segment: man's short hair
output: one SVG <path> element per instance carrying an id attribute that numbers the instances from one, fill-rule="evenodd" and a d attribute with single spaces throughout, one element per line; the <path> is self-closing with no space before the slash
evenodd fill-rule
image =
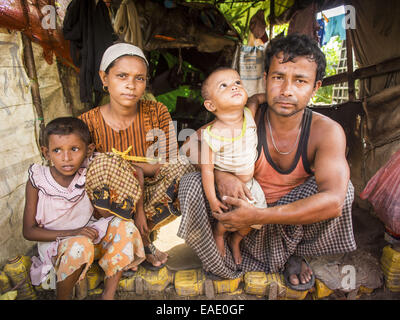
<path id="1" fill-rule="evenodd" d="M 43 131 L 39 141 L 41 146 L 49 147 L 49 139 L 50 135 L 63 135 L 76 134 L 84 141 L 86 145 L 89 145 L 92 141 L 89 129 L 85 122 L 80 119 L 73 117 L 61 117 L 54 119 L 48 123 Z"/>
<path id="2" fill-rule="evenodd" d="M 316 81 L 322 80 L 325 75 L 326 63 L 326 59 L 324 54 L 319 47 L 317 42 L 306 35 L 295 33 L 285 37 L 272 39 L 266 51 L 265 66 L 265 72 L 268 74 L 271 62 L 273 57 L 277 57 L 279 53 L 283 52 L 283 63 L 290 61 L 299 56 L 305 56 L 311 61 L 313 61 L 317 64 Z"/>

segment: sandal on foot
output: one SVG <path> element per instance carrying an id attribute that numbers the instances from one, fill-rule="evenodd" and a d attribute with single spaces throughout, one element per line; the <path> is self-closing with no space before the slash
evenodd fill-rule
<path id="1" fill-rule="evenodd" d="M 167 263 L 163 263 L 158 266 L 153 265 L 153 264 L 146 260 L 144 260 L 140 265 L 146 269 L 153 271 L 157 271 L 163 268 L 166 264 Z M 156 254 L 156 249 L 154 245 L 152 244 L 147 245 L 149 246 L 144 246 L 144 250 L 146 255 L 152 255 L 156 258 L 155 252 Z"/>
<path id="2" fill-rule="evenodd" d="M 300 275 L 302 267 L 302 262 L 304 261 L 308 267 L 308 268 L 312 269 L 311 268 L 309 264 L 305 258 L 298 256 L 291 256 L 286 263 L 284 273 L 283 272 L 286 286 L 294 290 L 299 291 L 304 291 L 308 290 L 313 287 L 313 286 L 315 282 L 315 277 L 314 273 L 311 274 L 311 278 L 308 282 L 304 284 L 300 282 Z M 290 276 L 296 274 L 299 280 L 299 284 L 295 285 L 290 282 Z"/>

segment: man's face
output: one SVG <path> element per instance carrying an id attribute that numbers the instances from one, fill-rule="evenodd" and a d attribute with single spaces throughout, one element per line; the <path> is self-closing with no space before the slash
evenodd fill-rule
<path id="1" fill-rule="evenodd" d="M 280 53 L 272 58 L 268 74 L 264 75 L 266 78 L 266 91 L 268 104 L 274 112 L 282 116 L 288 117 L 296 113 L 305 109 L 311 98 L 321 86 L 321 81 L 315 82 L 317 69 L 317 65 L 314 61 L 310 61 L 307 57 L 303 56 L 296 57 L 293 61 L 282 63 L 284 54 Z"/>

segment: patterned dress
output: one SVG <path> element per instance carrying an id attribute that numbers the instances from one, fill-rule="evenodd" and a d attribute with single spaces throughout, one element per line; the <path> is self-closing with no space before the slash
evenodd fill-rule
<path id="1" fill-rule="evenodd" d="M 52 176 L 49 167 L 36 164 L 32 164 L 28 171 L 30 182 L 38 191 L 38 201 L 36 215 L 36 221 L 46 229 L 53 230 L 72 230 L 81 228 L 85 226 L 92 227 L 98 231 L 99 237 L 93 241 L 84 236 L 75 236 L 60 238 L 52 242 L 38 242 L 39 257 L 32 257 L 31 277 L 33 285 L 40 285 L 54 269 L 58 281 L 64 280 L 83 265 L 87 264 L 80 276 L 82 280 L 93 261 L 99 259 L 99 265 L 104 269 L 107 278 L 113 275 L 118 271 L 128 269 L 141 263 L 145 258 L 143 244 L 138 230 L 132 221 L 127 222 L 115 217 L 96 219 L 92 216 L 93 208 L 84 188 L 86 168 L 79 169 L 70 185 L 66 188 L 58 184 Z"/>

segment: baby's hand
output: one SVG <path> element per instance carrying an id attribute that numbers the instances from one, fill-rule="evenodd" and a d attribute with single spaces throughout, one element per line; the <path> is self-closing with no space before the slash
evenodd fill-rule
<path id="1" fill-rule="evenodd" d="M 228 210 L 228 207 L 226 206 L 221 202 L 217 199 L 213 200 L 215 201 L 210 201 L 210 203 L 211 211 L 217 213 L 221 214 L 225 211 Z"/>

